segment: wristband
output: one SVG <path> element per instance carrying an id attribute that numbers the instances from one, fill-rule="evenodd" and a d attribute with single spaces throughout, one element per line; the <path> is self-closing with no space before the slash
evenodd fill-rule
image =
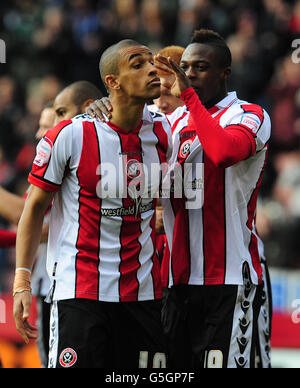
<path id="1" fill-rule="evenodd" d="M 27 272 L 31 275 L 32 272 L 28 269 L 23 267 L 16 268 L 16 271 L 14 272 L 23 271 Z"/>

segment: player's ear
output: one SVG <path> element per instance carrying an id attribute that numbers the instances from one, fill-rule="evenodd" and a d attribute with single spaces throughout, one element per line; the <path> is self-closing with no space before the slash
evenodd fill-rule
<path id="1" fill-rule="evenodd" d="M 231 75 L 232 71 L 231 67 L 226 67 L 223 72 L 224 81 L 225 80 L 227 80 Z"/>
<path id="2" fill-rule="evenodd" d="M 120 90 L 120 84 L 117 76 L 115 75 L 107 75 L 105 78 L 105 82 L 108 88 L 112 90 Z"/>

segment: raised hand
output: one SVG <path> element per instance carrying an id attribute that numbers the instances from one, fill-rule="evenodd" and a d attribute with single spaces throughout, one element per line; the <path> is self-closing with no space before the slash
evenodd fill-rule
<path id="1" fill-rule="evenodd" d="M 105 97 L 100 100 L 96 100 L 90 105 L 86 108 L 86 113 L 90 115 L 91 117 L 95 118 L 99 118 L 102 122 L 106 122 L 105 115 L 109 121 L 112 117 L 111 113 L 113 110 L 113 108 L 108 97 Z"/>
<path id="2" fill-rule="evenodd" d="M 167 58 L 161 55 L 158 55 L 154 57 L 155 63 L 156 68 L 165 73 L 172 73 L 176 76 L 174 77 L 176 78 L 171 90 L 172 94 L 176 96 L 176 97 L 180 97 L 181 93 L 187 89 L 191 86 L 190 81 L 187 77 L 185 73 L 176 62 L 172 60 L 173 59 L 169 57 Z"/>

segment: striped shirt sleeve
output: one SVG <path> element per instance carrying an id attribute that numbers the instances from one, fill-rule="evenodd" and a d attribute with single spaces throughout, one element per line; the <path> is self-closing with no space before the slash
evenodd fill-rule
<path id="1" fill-rule="evenodd" d="M 237 108 L 238 110 L 237 114 L 231 119 L 230 125 L 236 125 L 249 136 L 254 138 L 256 147 L 255 148 L 255 152 L 259 152 L 265 147 L 269 140 L 271 135 L 271 122 L 270 118 L 268 114 L 263 108 L 258 105 L 254 104 L 242 104 Z"/>
<path id="2" fill-rule="evenodd" d="M 67 121 L 63 121 L 55 127 L 47 132 L 37 146 L 36 155 L 28 179 L 29 183 L 49 192 L 56 192 L 60 189 L 68 163 L 71 157 L 72 147 L 72 120 Z"/>

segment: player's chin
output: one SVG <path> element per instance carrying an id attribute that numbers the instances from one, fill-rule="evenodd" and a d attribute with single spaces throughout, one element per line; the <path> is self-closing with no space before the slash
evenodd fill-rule
<path id="1" fill-rule="evenodd" d="M 161 94 L 161 90 L 160 86 L 152 85 L 150 85 L 149 92 L 149 94 L 152 95 L 148 97 L 154 100 L 160 98 Z"/>
<path id="2" fill-rule="evenodd" d="M 198 87 L 193 87 L 194 90 L 200 99 L 202 99 L 204 96 L 203 90 Z"/>

